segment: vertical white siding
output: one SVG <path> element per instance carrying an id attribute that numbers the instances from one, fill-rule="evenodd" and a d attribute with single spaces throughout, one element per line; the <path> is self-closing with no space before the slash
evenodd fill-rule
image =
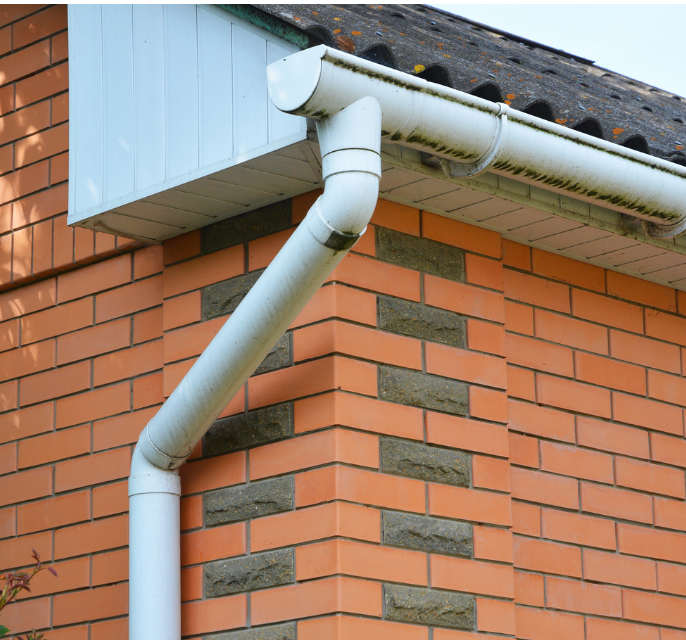
<path id="1" fill-rule="evenodd" d="M 296 51 L 297 47 L 279 39 L 215 7 L 207 5 L 72 5 L 69 12 L 71 141 L 70 158 L 70 223 L 138 201 L 230 167 L 240 160 L 255 157 L 305 137 L 305 119 L 281 114 L 271 104 L 267 95 L 266 64 Z"/>

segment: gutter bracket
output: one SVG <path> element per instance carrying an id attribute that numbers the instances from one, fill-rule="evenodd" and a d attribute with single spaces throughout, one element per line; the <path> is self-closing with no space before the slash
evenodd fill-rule
<path id="1" fill-rule="evenodd" d="M 489 148 L 485 154 L 480 159 L 473 163 L 460 163 L 441 158 L 440 163 L 446 177 L 451 178 L 467 178 L 476 176 L 486 171 L 496 162 L 505 143 L 507 136 L 507 126 L 508 122 L 507 117 L 510 107 L 503 103 L 496 103 L 500 110 L 495 114 L 497 117 L 497 127 L 495 135 Z"/>

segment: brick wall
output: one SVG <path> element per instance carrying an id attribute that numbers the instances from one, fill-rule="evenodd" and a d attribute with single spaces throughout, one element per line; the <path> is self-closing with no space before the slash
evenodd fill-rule
<path id="1" fill-rule="evenodd" d="M 182 468 L 183 634 L 190 639 L 259 640 L 379 638 L 383 640 L 492 640 L 502 636 L 533 640 L 686 640 L 686 530 L 684 412 L 686 393 L 686 297 L 682 293 L 503 240 L 497 234 L 381 200 L 367 233 L 307 306 Z M 0 570 L 28 566 L 32 547 L 56 566 L 58 577 L 40 574 L 31 592 L 3 611 L 0 620 L 15 632 L 44 628 L 47 640 L 122 640 L 126 638 L 127 522 L 126 479 L 133 445 L 139 433 L 289 236 L 317 195 L 313 193 L 150 247 L 66 227 L 66 174 L 58 172 L 67 155 L 59 127 L 66 127 L 65 8 L 8 6 L 0 9 L 1 135 L 3 201 L 0 210 L 0 499 Z M 38 104 L 51 116 L 37 125 L 31 110 Z M 22 178 L 30 168 L 48 181 Z"/>

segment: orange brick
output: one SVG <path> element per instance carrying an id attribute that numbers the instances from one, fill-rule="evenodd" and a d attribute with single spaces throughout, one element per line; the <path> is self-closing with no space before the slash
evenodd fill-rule
<path id="1" fill-rule="evenodd" d="M 32 274 L 36 275 L 42 275 L 52 270 L 52 262 L 53 226 L 52 221 L 48 220 L 33 226 L 33 246 L 32 250 L 33 256 Z"/>
<path id="2" fill-rule="evenodd" d="M 578 445 L 646 459 L 650 457 L 648 435 L 645 431 L 579 416 L 577 420 Z"/>
<path id="3" fill-rule="evenodd" d="M 129 473 L 130 459 L 131 454 L 129 448 L 121 448 L 62 462 L 55 464 L 55 491 L 59 492 L 126 477 Z"/>
<path id="4" fill-rule="evenodd" d="M 539 607 L 545 607 L 544 584 L 544 580 L 543 576 L 521 572 L 522 571 L 515 571 L 515 603 Z"/>
<path id="5" fill-rule="evenodd" d="M 23 47 L 37 40 L 42 39 L 57 32 L 67 28 L 67 12 L 65 6 L 54 6 L 22 20 L 13 25 L 13 45 L 15 49 Z"/>
<path id="6" fill-rule="evenodd" d="M 573 315 L 595 322 L 637 333 L 643 333 L 643 316 L 641 307 L 621 301 L 576 289 L 572 289 L 572 311 Z"/>
<path id="7" fill-rule="evenodd" d="M 54 596 L 53 601 L 52 621 L 54 625 L 65 625 L 77 622 L 96 620 L 121 615 L 127 612 L 128 596 L 127 584 L 122 584 Z"/>
<path id="8" fill-rule="evenodd" d="M 221 317 L 203 323 L 185 327 L 166 333 L 164 337 L 164 363 L 172 362 L 200 355 L 206 348 L 214 337 L 225 324 L 227 318 Z"/>
<path id="9" fill-rule="evenodd" d="M 339 321 L 333 321 L 313 325 L 293 332 L 293 349 L 295 362 L 338 353 L 408 368 L 422 369 L 421 341 Z"/>
<path id="10" fill-rule="evenodd" d="M 18 282 L 30 276 L 32 272 L 32 242 L 33 228 L 29 227 L 14 232 L 13 238 L 12 275 L 13 282 Z"/>
<path id="11" fill-rule="evenodd" d="M 247 626 L 247 599 L 245 594 L 195 602 L 184 603 L 181 607 L 181 636 L 189 636 L 195 634 L 201 634 Z"/>
<path id="12" fill-rule="evenodd" d="M 502 262 L 486 258 L 472 254 L 466 254 L 465 259 L 465 265 L 466 281 L 471 284 L 501 291 L 503 290 L 503 271 Z"/>
<path id="13" fill-rule="evenodd" d="M 552 253 L 533 248 L 532 253 L 533 272 L 539 275 L 583 288 L 601 292 L 605 292 L 605 270 L 599 267 Z"/>
<path id="14" fill-rule="evenodd" d="M 19 347 L 19 318 L 0 324 L 0 352 Z"/>
<path id="15" fill-rule="evenodd" d="M 88 328 L 57 337 L 57 366 L 62 365 L 130 346 L 131 340 L 131 321 L 127 318 L 126 318 Z"/>
<path id="16" fill-rule="evenodd" d="M 120 619 L 109 620 L 102 622 L 95 622 L 90 625 L 90 640 L 111 640 L 115 638 L 127 638 L 128 630 L 128 618 L 118 618 Z M 70 638 L 66 640 L 71 640 Z"/>
<path id="17" fill-rule="evenodd" d="M 36 11 L 41 6 L 31 5 L 13 5 L 9 4 L 3 6 L 0 10 L 0 26 L 4 26 L 21 19 L 23 17 Z"/>
<path id="18" fill-rule="evenodd" d="M 515 621 L 515 606 L 513 602 L 508 602 L 500 600 L 493 600 L 481 598 L 476 598 L 477 618 L 477 624 L 480 630 L 511 635 L 515 633 L 516 622 Z"/>
<path id="19" fill-rule="evenodd" d="M 338 536 L 373 542 L 380 543 L 380 511 L 358 505 L 336 502 L 253 520 L 250 527 L 250 551 L 255 552 Z"/>
<path id="20" fill-rule="evenodd" d="M 184 602 L 195 600 L 201 600 L 203 596 L 203 567 L 197 566 L 195 567 L 185 568 L 181 570 L 181 601 Z"/>
<path id="21" fill-rule="evenodd" d="M 49 162 L 45 160 L 5 175 L 0 183 L 0 203 L 2 204 L 22 197 L 33 193 L 48 186 L 49 184 Z"/>
<path id="22" fill-rule="evenodd" d="M 57 577 L 46 571 L 38 573 L 31 581 L 31 593 L 25 592 L 18 595 L 17 600 L 83 588 L 90 586 L 90 558 L 82 558 L 58 563 L 52 565 L 57 573 Z M 51 637 L 55 635 L 50 631 Z"/>
<path id="23" fill-rule="evenodd" d="M 181 539 L 181 566 L 188 566 L 247 553 L 247 546 L 246 527 L 245 522 L 182 534 Z"/>
<path id="24" fill-rule="evenodd" d="M 420 301 L 420 273 L 398 266 L 378 261 L 358 254 L 348 253 L 325 282 L 338 282 L 391 295 L 416 301 Z"/>
<path id="25" fill-rule="evenodd" d="M 641 494 L 609 487 L 603 487 L 589 484 L 581 483 L 581 505 L 582 511 L 623 519 L 649 523 L 653 522 L 652 509 L 652 501 L 650 497 Z"/>
<path id="26" fill-rule="evenodd" d="M 268 267 L 274 258 L 296 229 L 288 229 L 277 233 L 251 241 L 248 245 L 248 271 L 252 271 Z M 373 235 L 373 229 L 368 229 L 367 233 L 362 237 L 367 238 Z M 359 251 L 356 245 L 355 250 Z"/>
<path id="27" fill-rule="evenodd" d="M 345 640 L 349 638 L 373 638 L 377 640 L 428 640 L 428 628 L 415 625 L 408 625 L 366 618 L 361 618 L 339 615 L 334 616 L 303 620 L 299 620 L 297 624 L 297 631 L 299 640 L 319 640 L 323 638 L 330 640 Z M 462 635 L 458 638 L 438 637 L 442 630 L 434 629 L 434 640 L 463 640 Z M 481 640 L 493 640 L 493 638 L 484 636 Z"/>
<path id="28" fill-rule="evenodd" d="M 355 613 L 371 616 L 382 617 L 382 588 L 380 583 L 366 581 L 343 577 L 334 577 L 306 583 L 253 592 L 251 596 L 251 623 L 258 625 L 337 612 Z"/>
<path id="29" fill-rule="evenodd" d="M 200 230 L 197 230 L 166 240 L 163 245 L 163 261 L 165 266 L 199 255 L 201 248 L 201 237 Z"/>
<path id="30" fill-rule="evenodd" d="M 533 336 L 534 334 L 534 309 L 529 306 L 506 300 L 505 303 L 505 327 L 508 331 Z"/>
<path id="31" fill-rule="evenodd" d="M 158 408 L 152 408 L 125 414 L 117 417 L 99 421 L 94 423 L 93 430 L 93 450 L 98 451 L 136 442 L 140 433 L 149 420 L 156 414 Z"/>
<path id="32" fill-rule="evenodd" d="M 526 469 L 512 468 L 512 497 L 533 502 L 573 509 L 577 509 L 579 505 L 577 480 Z"/>
<path id="33" fill-rule="evenodd" d="M 585 549 L 583 558 L 584 578 L 589 580 L 651 590 L 656 590 L 656 570 L 654 561 L 630 557 L 614 553 L 609 553 Z"/>
<path id="34" fill-rule="evenodd" d="M 92 558 L 92 582 L 93 586 L 124 581 L 128 579 L 128 550 L 125 549 L 116 551 L 94 555 Z"/>
<path id="35" fill-rule="evenodd" d="M 0 144 L 5 144 L 12 141 L 45 129 L 50 126 L 50 106 L 49 102 L 43 102 L 26 109 L 4 116 L 1 121 L 3 123 L 2 130 L 0 134 Z"/>
<path id="36" fill-rule="evenodd" d="M 123 481 L 94 487 L 92 491 L 93 517 L 100 518 L 105 516 L 128 512 L 127 481 Z"/>
<path id="37" fill-rule="evenodd" d="M 569 287 L 552 281 L 505 269 L 504 274 L 504 289 L 506 298 L 566 313 L 570 313 L 569 292 Z"/>
<path id="38" fill-rule="evenodd" d="M 375 468 L 379 468 L 379 443 L 377 437 L 341 429 L 335 429 L 250 449 L 250 479 L 255 480 L 330 463 L 339 462 Z"/>
<path id="39" fill-rule="evenodd" d="M 609 358 L 603 358 L 583 352 L 574 352 L 576 378 L 589 383 L 640 395 L 646 395 L 646 373 L 643 368 L 619 362 Z"/>
<path id="40" fill-rule="evenodd" d="M 431 581 L 433 587 L 485 595 L 491 595 L 506 598 L 514 598 L 514 572 L 511 566 L 490 563 L 473 560 L 431 555 L 430 560 Z"/>
<path id="41" fill-rule="evenodd" d="M 468 345 L 470 350 L 484 352 L 502 356 L 506 356 L 505 341 L 505 333 L 504 328 L 500 325 L 469 319 L 467 323 L 467 327 Z"/>
<path id="42" fill-rule="evenodd" d="M 59 559 L 126 546 L 128 542 L 128 515 L 121 515 L 110 518 L 95 521 L 60 529 L 55 532 L 55 558 Z"/>
<path id="43" fill-rule="evenodd" d="M 122 351 L 96 358 L 93 365 L 93 386 L 108 384 L 115 381 L 149 372 L 163 367 L 163 340 L 157 340 Z"/>
<path id="44" fill-rule="evenodd" d="M 154 245 L 140 249 L 134 253 L 134 278 L 136 280 L 159 273 L 163 270 L 163 247 L 158 245 Z"/>
<path id="45" fill-rule="evenodd" d="M 133 397 L 132 406 L 134 410 L 153 405 L 160 404 L 164 401 L 163 388 L 163 374 L 161 372 L 135 379 L 132 384 L 133 390 Z"/>
<path id="46" fill-rule="evenodd" d="M 53 267 L 56 269 L 67 267 L 71 267 L 74 261 L 74 228 L 67 226 L 67 216 L 57 216 L 53 222 L 53 246 L 54 250 L 53 261 Z"/>
<path id="47" fill-rule="evenodd" d="M 462 314 L 496 322 L 501 324 L 505 322 L 504 299 L 502 294 L 477 288 L 428 275 L 424 275 L 424 300 L 427 305 L 443 308 Z"/>
<path id="48" fill-rule="evenodd" d="M 508 405 L 509 426 L 511 430 L 523 432 L 529 434 L 574 443 L 575 439 L 574 417 L 569 414 L 532 404 L 509 400 Z"/>
<path id="49" fill-rule="evenodd" d="M 514 541 L 515 567 L 517 568 L 552 574 L 563 575 L 581 578 L 581 548 L 551 542 L 515 536 Z"/>
<path id="50" fill-rule="evenodd" d="M 246 452 L 239 452 L 189 463 L 181 467 L 180 472 L 183 494 L 186 495 L 232 485 L 246 481 Z"/>
<path id="51" fill-rule="evenodd" d="M 58 527 L 90 519 L 90 491 L 84 491 L 19 506 L 17 510 L 17 530 L 20 535 Z"/>
<path id="52" fill-rule="evenodd" d="M 682 410 L 676 407 L 646 399 L 617 393 L 612 393 L 612 399 L 614 420 L 634 425 L 683 436 L 683 423 Z"/>
<path id="53" fill-rule="evenodd" d="M 660 372 L 648 370 L 648 395 L 653 398 L 682 406 L 686 406 L 686 379 L 679 376 L 672 376 Z"/>
<path id="54" fill-rule="evenodd" d="M 0 477 L 0 506 L 18 503 L 46 496 L 51 494 L 53 488 L 52 473 L 52 469 L 47 467 L 25 471 Z"/>
<path id="55" fill-rule="evenodd" d="M 21 377 L 34 372 L 52 368 L 55 364 L 55 345 L 54 341 L 49 341 L 27 346 L 2 353 L 0 353 L 0 382 L 15 377 Z"/>
<path id="56" fill-rule="evenodd" d="M 610 330 L 610 355 L 614 358 L 678 374 L 681 370 L 679 348 L 664 342 L 614 330 Z"/>
<path id="57" fill-rule="evenodd" d="M 13 203 L 12 220 L 13 227 L 16 229 L 32 223 L 36 223 L 66 212 L 68 207 L 68 194 L 67 185 L 60 185 L 49 190 L 38 193 L 16 201 Z"/>
<path id="58" fill-rule="evenodd" d="M 79 301 L 63 305 L 28 316 L 22 318 L 22 343 L 27 344 L 86 327 L 93 324 L 93 303 L 90 297 Z"/>
<path id="59" fill-rule="evenodd" d="M 65 123 L 22 139 L 15 143 L 15 167 L 18 168 L 61 153 L 68 149 L 68 133 L 69 125 Z"/>
<path id="60" fill-rule="evenodd" d="M 648 306 L 657 307 L 675 313 L 677 309 L 675 290 L 671 288 L 613 271 L 607 270 L 607 291 L 610 295 Z"/>
<path id="61" fill-rule="evenodd" d="M 403 233 L 420 236 L 420 212 L 418 209 L 379 198 L 376 205 L 371 221 L 373 224 L 384 227 L 394 229 Z"/>
<path id="62" fill-rule="evenodd" d="M 469 409 L 471 417 L 487 420 L 494 422 L 508 423 L 508 403 L 506 393 L 474 386 L 469 386 Z"/>
<path id="63" fill-rule="evenodd" d="M 163 327 L 164 331 L 168 331 L 172 329 L 197 322 L 202 319 L 201 310 L 201 291 L 195 291 L 173 298 L 164 301 L 163 306 Z"/>
<path id="64" fill-rule="evenodd" d="M 3 614 L 3 625 L 9 625 L 13 632 L 23 632 L 32 630 L 38 628 L 46 628 L 50 626 L 50 597 L 20 602 L 16 602 L 4 609 Z"/>
<path id="65" fill-rule="evenodd" d="M 126 254 L 58 276 L 58 301 L 61 303 L 119 286 L 131 282 L 131 256 Z"/>
<path id="66" fill-rule="evenodd" d="M 128 381 L 123 383 L 57 400 L 56 407 L 56 425 L 58 429 L 122 413 L 130 410 L 130 386 Z"/>
<path id="67" fill-rule="evenodd" d="M 498 259 L 501 257 L 501 239 L 498 233 L 424 211 L 422 215 L 422 236 L 441 242 Z"/>
<path id="68" fill-rule="evenodd" d="M 201 495 L 181 498 L 181 530 L 184 531 L 199 528 L 203 526 L 203 499 Z"/>
<path id="69" fill-rule="evenodd" d="M 0 411 L 7 411 L 18 408 L 18 382 L 15 380 L 0 385 Z M 0 415 L 0 438 L 2 438 L 3 426 L 3 420 Z"/>
<path id="70" fill-rule="evenodd" d="M 69 163 L 68 158 L 68 151 L 52 157 L 50 163 L 50 184 L 54 185 L 58 183 L 62 183 L 68 180 Z"/>
<path id="71" fill-rule="evenodd" d="M 249 393 L 249 408 L 251 409 L 333 389 L 338 389 L 373 396 L 377 396 L 377 367 L 371 364 L 338 356 L 334 356 L 297 365 L 282 370 L 270 372 L 250 379 L 248 383 Z"/>
<path id="72" fill-rule="evenodd" d="M 43 562 L 47 562 L 53 559 L 52 550 L 52 532 L 37 533 L 39 534 L 28 535 L 17 538 L 6 540 L 0 542 L 0 558 L 2 565 L 6 570 L 13 569 L 17 567 L 24 567 L 33 564 L 32 551 L 36 550 Z M 5 622 L 3 613 L 3 624 Z"/>
<path id="73" fill-rule="evenodd" d="M 158 307 L 135 315 L 133 325 L 133 336 L 134 344 L 138 344 L 143 342 L 147 342 L 162 337 L 163 333 L 163 311 L 162 307 Z"/>
<path id="74" fill-rule="evenodd" d="M 298 547 L 295 552 L 296 572 L 296 580 L 301 581 L 339 574 L 386 581 L 427 586 L 427 559 L 424 553 L 391 548 L 343 540 L 333 540 L 326 542 Z"/>
<path id="75" fill-rule="evenodd" d="M 74 457 L 90 452 L 91 442 L 89 425 L 75 429 L 71 429 L 57 433 L 53 433 L 19 442 L 18 451 L 18 460 L 19 468 L 23 468 L 40 465 L 60 459 Z"/>
<path id="76" fill-rule="evenodd" d="M 623 596 L 624 618 L 647 623 L 675 627 L 686 628 L 686 609 L 683 605 L 683 599 L 635 591 L 625 590 Z"/>
<path id="77" fill-rule="evenodd" d="M 534 372 L 529 370 L 507 365 L 507 377 L 508 385 L 507 389 L 509 397 L 527 400 L 534 403 L 536 398 L 535 377 Z"/>
<path id="78" fill-rule="evenodd" d="M 608 332 L 607 328 L 546 311 L 537 308 L 534 312 L 534 320 L 536 337 L 572 347 L 605 355 L 608 355 Z"/>
<path id="79" fill-rule="evenodd" d="M 507 356 L 508 363 L 573 378 L 574 372 L 573 351 L 569 349 L 538 340 L 512 334 L 508 334 L 506 338 Z"/>
<path id="80" fill-rule="evenodd" d="M 611 395 L 609 390 L 541 374 L 537 374 L 536 378 L 537 394 L 537 402 L 573 411 L 607 418 L 611 418 L 612 414 L 611 407 Z"/>
<path id="81" fill-rule="evenodd" d="M 162 276 L 155 276 L 96 296 L 96 309 L 95 316 L 96 324 L 127 315 L 162 304 Z"/>
<path id="82" fill-rule="evenodd" d="M 492 560 L 509 563 L 513 563 L 513 544 L 512 531 L 494 527 L 478 526 L 473 526 L 474 550 L 474 557 L 479 559 Z"/>
<path id="83" fill-rule="evenodd" d="M 16 471 L 17 471 L 17 444 L 15 442 L 0 446 L 0 475 L 2 475 Z"/>
<path id="84" fill-rule="evenodd" d="M 48 431 L 52 430 L 54 426 L 54 404 L 48 403 L 0 415 L 0 442 L 7 442 L 24 438 Z"/>
<path id="85" fill-rule="evenodd" d="M 335 465 L 321 469 L 298 474 L 295 478 L 295 502 L 296 508 L 337 500 L 362 503 L 393 509 L 421 513 L 425 512 L 425 484 L 418 480 L 398 477 Z"/>
<path id="86" fill-rule="evenodd" d="M 649 492 L 667 495 L 682 499 L 686 497 L 684 471 L 621 457 L 617 457 L 615 461 L 616 481 L 618 485 Z"/>
<path id="87" fill-rule="evenodd" d="M 165 298 L 173 296 L 242 274 L 244 270 L 243 246 L 235 246 L 200 257 L 181 265 L 167 267 L 163 274 L 163 289 Z"/>
<path id="88" fill-rule="evenodd" d="M 505 457 L 509 455 L 508 435 L 506 427 L 494 424 L 485 423 L 439 413 L 427 412 L 426 417 L 427 441 L 433 444 Z"/>
<path id="89" fill-rule="evenodd" d="M 548 509 L 542 509 L 542 533 L 543 537 L 563 542 L 607 549 L 616 549 L 614 521 L 595 517 L 585 516 L 573 513 Z"/>
<path id="90" fill-rule="evenodd" d="M 525 466 L 534 468 L 538 468 L 540 463 L 539 458 L 539 443 L 538 439 L 525 436 L 510 432 L 509 437 L 510 459 L 511 463 L 520 466 Z"/>
<path id="91" fill-rule="evenodd" d="M 614 478 L 613 465 L 613 458 L 610 456 L 554 443 L 541 442 L 541 469 L 554 473 L 601 482 L 612 483 Z"/>
<path id="92" fill-rule="evenodd" d="M 527 536 L 533 536 L 537 538 L 541 537 L 541 509 L 530 504 L 513 500 L 512 503 L 512 531 L 515 533 L 520 533 Z"/>
<path id="93" fill-rule="evenodd" d="M 452 487 L 429 483 L 428 488 L 429 514 L 445 517 L 506 526 L 510 526 L 512 522 L 510 500 L 509 496 L 491 492 Z"/>
<path id="94" fill-rule="evenodd" d="M 551 577 L 546 580 L 547 591 L 546 598 L 546 604 L 550 608 L 582 613 L 600 615 L 611 617 L 622 617 L 622 605 L 621 590 L 616 587 L 591 584 Z"/>
<path id="95" fill-rule="evenodd" d="M 503 389 L 507 388 L 506 364 L 504 359 L 438 344 L 426 343 L 425 348 L 426 372 L 438 375 Z"/>
<path id="96" fill-rule="evenodd" d="M 16 521 L 17 519 L 15 506 L 10 508 L 0 509 L 0 539 L 16 536 Z"/>
<path id="97" fill-rule="evenodd" d="M 686 467 L 686 442 L 681 438 L 676 438 L 654 433 L 650 433 L 652 455 L 652 459 L 657 462 L 661 462 L 682 467 Z"/>
<path id="98" fill-rule="evenodd" d="M 659 632 L 657 628 L 635 625 L 611 620 L 592 618 L 586 618 L 586 640 L 623 640 L 630 638 L 633 640 L 658 640 Z"/>
<path id="99" fill-rule="evenodd" d="M 684 566 L 662 563 L 657 563 L 657 574 L 658 590 L 663 592 L 686 596 L 686 569 Z"/>
<path id="100" fill-rule="evenodd" d="M 116 236 L 107 233 L 99 232 L 95 232 L 95 255 L 102 256 L 108 255 L 116 251 Z"/>
<path id="101" fill-rule="evenodd" d="M 482 456 L 472 456 L 472 466 L 473 486 L 476 488 L 483 488 L 506 492 L 510 492 L 510 465 L 509 461 L 500 459 Z"/>

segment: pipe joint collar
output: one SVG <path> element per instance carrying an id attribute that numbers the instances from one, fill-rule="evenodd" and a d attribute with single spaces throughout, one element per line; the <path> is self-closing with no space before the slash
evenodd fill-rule
<path id="1" fill-rule="evenodd" d="M 669 225 L 657 224 L 647 220 L 642 220 L 642 227 L 645 234 L 648 238 L 661 239 L 669 239 L 680 235 L 686 232 L 686 216 L 677 222 L 677 223 Z"/>
<path id="2" fill-rule="evenodd" d="M 131 472 L 128 483 L 128 493 L 129 497 L 142 494 L 163 493 L 181 496 L 181 483 L 177 470 L 170 471 L 161 469 L 149 461 L 142 452 L 139 438 L 139 443 L 134 451 L 131 463 Z"/>
<path id="3" fill-rule="evenodd" d="M 380 155 L 374 152 L 363 149 L 347 149 L 333 152 L 326 155 L 322 158 L 322 175 L 324 182 L 329 176 L 339 173 L 361 172 L 370 173 L 381 179 L 381 162 Z"/>
<path id="4" fill-rule="evenodd" d="M 149 431 L 150 422 L 144 429 L 140 435 L 137 447 L 145 458 L 153 465 L 159 469 L 168 470 L 175 469 L 181 466 L 185 461 L 187 456 L 178 458 L 169 455 L 157 448 L 151 439 Z"/>
<path id="5" fill-rule="evenodd" d="M 322 245 L 336 251 L 343 251 L 347 250 L 353 246 L 365 231 L 367 227 L 359 234 L 348 234 L 339 231 L 326 222 L 322 216 L 319 206 L 319 199 L 318 199 L 305 219 L 307 227 L 313 237 Z"/>

